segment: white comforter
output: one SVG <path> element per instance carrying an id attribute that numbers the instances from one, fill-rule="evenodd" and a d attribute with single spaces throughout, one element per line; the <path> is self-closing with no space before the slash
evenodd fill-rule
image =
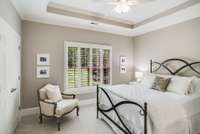
<path id="1" fill-rule="evenodd" d="M 124 100 L 128 100 L 140 103 L 142 106 L 146 101 L 148 104 L 148 134 L 198 134 L 193 129 L 192 116 L 200 113 L 200 106 L 199 108 L 200 100 L 200 95 L 193 95 L 189 96 L 179 95 L 173 93 L 156 91 L 151 89 L 147 89 L 144 85 L 136 84 L 134 85 L 124 85 L 108 86 L 104 87 L 108 92 L 112 99 L 115 104 L 120 101 Z M 135 106 L 129 106 L 125 105 L 118 108 L 119 112 L 128 126 L 131 130 L 138 134 L 143 134 L 143 118 L 139 114 L 139 109 Z M 100 99 L 100 103 L 106 106 L 106 107 L 110 107 L 110 104 L 104 94 L 101 94 Z M 113 112 L 108 115 L 111 117 L 117 122 L 119 122 L 115 114 Z M 118 130 L 114 130 L 118 133 L 121 132 Z"/>

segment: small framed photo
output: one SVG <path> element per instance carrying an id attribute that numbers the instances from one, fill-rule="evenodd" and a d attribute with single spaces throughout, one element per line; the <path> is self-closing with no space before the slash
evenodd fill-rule
<path id="1" fill-rule="evenodd" d="M 120 56 L 120 65 L 122 65 L 126 66 L 127 64 L 127 57 L 125 56 Z"/>
<path id="2" fill-rule="evenodd" d="M 127 71 L 126 66 L 122 65 L 120 68 L 120 73 L 124 74 L 125 72 L 126 74 L 126 69 Z"/>
<path id="3" fill-rule="evenodd" d="M 49 65 L 50 63 L 50 55 L 48 54 L 37 54 L 37 65 L 41 65 L 39 66 L 44 65 Z"/>
<path id="4" fill-rule="evenodd" d="M 37 78 L 43 79 L 51 77 L 50 76 L 50 71 L 49 66 L 38 66 L 37 69 Z"/>

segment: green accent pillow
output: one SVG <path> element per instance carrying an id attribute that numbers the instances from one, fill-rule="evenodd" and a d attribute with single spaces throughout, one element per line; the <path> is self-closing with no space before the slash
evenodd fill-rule
<path id="1" fill-rule="evenodd" d="M 168 91 L 167 90 L 167 88 L 171 80 L 171 78 L 167 78 L 156 76 L 153 83 L 152 88 L 153 89 L 158 90 L 164 92 Z"/>

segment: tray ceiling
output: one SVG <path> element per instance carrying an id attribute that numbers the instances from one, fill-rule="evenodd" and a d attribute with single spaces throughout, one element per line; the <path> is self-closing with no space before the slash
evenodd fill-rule
<path id="1" fill-rule="evenodd" d="M 179 23 L 182 21 L 194 18 L 200 16 L 197 12 L 200 7 L 200 0 L 155 0 L 151 2 L 141 4 L 136 6 L 132 6 L 130 11 L 124 14 L 120 14 L 116 13 L 113 9 L 113 5 L 107 3 L 113 0 L 38 0 L 40 1 L 34 0 L 10 0 L 19 13 L 22 19 L 25 20 L 34 21 L 51 24 L 81 28 L 92 30 L 112 33 L 116 34 L 120 34 L 128 36 L 133 36 L 141 34 L 174 24 Z M 76 16 L 69 16 L 61 14 L 57 14 L 49 12 L 47 12 L 47 7 L 49 3 L 54 3 L 68 7 L 72 7 L 73 8 L 82 10 L 93 13 L 94 15 L 98 14 L 102 15 L 105 19 L 108 18 L 113 18 L 117 21 L 124 22 L 122 21 L 132 22 L 137 27 L 131 28 L 122 27 L 118 25 L 103 23 L 97 20 L 97 25 L 91 25 L 93 20 L 89 19 L 80 18 Z M 153 28 L 142 28 L 145 27 L 155 27 L 154 21 L 161 21 L 160 26 L 156 26 L 157 28 L 152 29 Z M 177 13 L 181 19 L 176 22 L 172 22 Z M 163 18 L 166 21 L 166 17 L 168 17 L 167 22 L 163 22 Z M 185 16 L 185 18 L 181 18 L 181 16 Z M 144 30 L 146 29 L 150 29 L 152 30 Z"/>

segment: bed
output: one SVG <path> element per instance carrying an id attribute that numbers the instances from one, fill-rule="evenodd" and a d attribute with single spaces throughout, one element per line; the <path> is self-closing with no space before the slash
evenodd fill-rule
<path id="1" fill-rule="evenodd" d="M 101 118 L 107 122 L 117 134 L 198 134 L 200 131 L 200 88 L 196 87 L 195 91 L 186 94 L 185 90 L 183 95 L 179 92 L 184 88 L 184 83 L 178 84 L 182 86 L 176 88 L 181 89 L 176 91 L 176 93 L 172 91 L 167 92 L 163 92 L 151 89 L 148 84 L 140 83 L 136 83 L 132 85 L 126 85 L 126 84 L 110 86 L 97 86 L 97 118 Z M 200 72 L 198 71 L 200 64 L 200 62 L 189 62 L 185 60 L 181 59 L 168 59 L 162 62 L 152 61 L 151 59 L 150 66 L 150 73 L 148 77 L 152 77 L 152 79 L 158 75 L 160 75 L 172 78 L 172 80 L 179 80 L 175 82 L 180 83 L 179 79 L 184 79 L 186 80 L 192 78 L 191 82 L 196 80 L 196 85 L 200 84 L 200 79 L 196 77 L 190 77 L 193 76 L 200 76 Z M 173 69 L 176 67 L 170 67 L 170 63 L 174 62 L 177 67 L 178 63 L 183 63 L 183 65 L 179 65 L 179 68 Z M 169 75 L 163 75 L 158 71 L 162 69 L 166 71 Z M 183 72 L 191 75 L 187 78 L 177 75 L 183 75 Z M 155 73 L 159 72 L 159 74 Z"/>

